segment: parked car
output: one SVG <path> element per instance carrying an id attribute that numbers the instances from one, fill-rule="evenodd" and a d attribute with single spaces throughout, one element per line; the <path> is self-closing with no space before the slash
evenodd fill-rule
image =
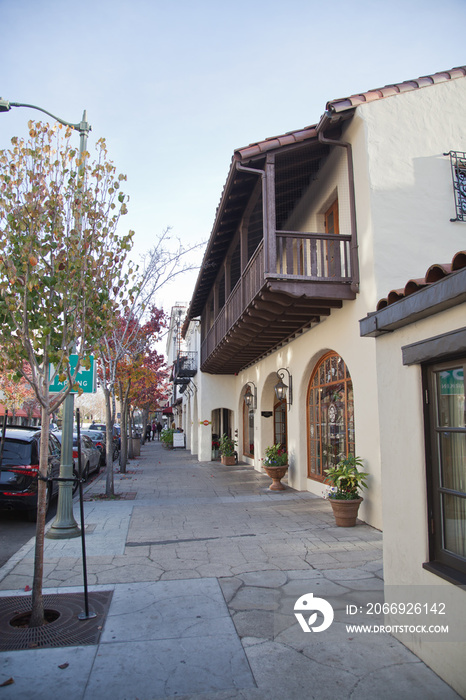
<path id="1" fill-rule="evenodd" d="M 37 517 L 37 500 L 39 460 L 41 432 L 40 428 L 34 427 L 11 426 L 6 428 L 0 476 L 0 510 L 22 510 L 32 522 Z M 54 433 L 49 434 L 48 477 L 59 477 L 61 449 L 60 443 Z M 46 510 L 48 510 L 51 499 L 58 494 L 59 483 L 55 480 L 47 482 L 47 501 Z M 76 480 L 73 490 L 75 492 L 78 485 Z"/>
<path id="2" fill-rule="evenodd" d="M 114 461 L 118 458 L 121 445 L 120 433 L 117 427 L 114 426 L 113 433 L 113 459 Z M 102 432 L 106 437 L 106 424 L 98 423 L 100 424 L 94 423 L 84 432 L 93 431 L 97 431 Z"/>
<path id="3" fill-rule="evenodd" d="M 100 450 L 94 444 L 91 438 L 85 435 L 81 435 L 81 446 L 82 458 L 84 465 L 82 472 L 84 480 L 87 480 L 88 476 L 92 473 L 99 470 L 100 466 L 101 454 Z M 73 456 L 78 456 L 77 445 L 77 435 L 76 438 L 76 442 L 73 442 Z"/>
<path id="4" fill-rule="evenodd" d="M 80 435 L 89 437 L 94 445 L 100 452 L 100 465 L 104 465 L 106 462 L 106 436 L 105 432 L 94 430 L 83 430 Z"/>
<path id="5" fill-rule="evenodd" d="M 82 478 L 86 481 L 90 474 L 99 469 L 101 460 L 101 451 L 93 442 L 91 438 L 81 432 L 81 456 Z M 73 433 L 73 458 L 74 468 L 77 474 L 79 472 L 78 465 L 78 438 L 77 433 Z M 62 432 L 54 432 L 55 437 L 56 436 L 60 443 L 62 443 Z"/>
<path id="6" fill-rule="evenodd" d="M 106 431 L 106 423 L 94 423 L 94 422 L 90 424 L 88 429 L 91 430 Z"/>

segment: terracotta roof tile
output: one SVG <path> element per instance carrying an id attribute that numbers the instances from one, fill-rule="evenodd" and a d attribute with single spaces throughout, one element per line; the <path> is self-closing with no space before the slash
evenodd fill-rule
<path id="1" fill-rule="evenodd" d="M 266 139 L 235 150 L 235 158 L 242 160 L 247 159 L 252 157 L 280 147 L 297 143 L 310 139 L 315 139 L 317 136 L 316 126 L 314 125 L 296 131 L 288 132 L 283 135 L 272 137 Z"/>
<path id="2" fill-rule="evenodd" d="M 450 80 L 466 76 L 466 65 L 457 68 L 412 80 L 385 86 L 347 97 L 329 101 L 326 106 L 326 110 L 335 114 L 354 109 L 358 106 L 396 95 Z M 317 137 L 317 125 L 312 125 L 299 130 L 288 132 L 282 135 L 271 137 L 235 150 L 235 159 L 245 160 L 277 148 Z"/>
<path id="3" fill-rule="evenodd" d="M 449 274 L 451 274 L 452 268 L 451 264 L 435 264 L 430 266 L 426 273 L 426 277 L 425 278 L 427 283 L 433 283 L 442 279 Z"/>
<path id="4" fill-rule="evenodd" d="M 466 253 L 465 251 L 461 251 L 455 255 L 452 261 L 452 271 L 455 271 L 463 268 L 466 267 Z"/>
<path id="5" fill-rule="evenodd" d="M 450 70 L 412 80 L 402 82 L 343 98 L 332 100 L 327 103 L 327 110 L 334 113 L 339 113 L 365 103 L 402 93 L 430 86 L 439 83 L 459 78 L 466 76 L 466 66 L 461 66 Z"/>
<path id="6" fill-rule="evenodd" d="M 407 296 L 413 293 L 426 286 L 426 282 L 425 278 L 421 278 L 423 279 L 409 280 L 404 289 L 404 295 Z"/>
<path id="7" fill-rule="evenodd" d="M 445 264 L 435 264 L 429 267 L 424 278 L 409 280 L 403 289 L 399 289 L 390 291 L 386 298 L 380 299 L 377 305 L 376 310 L 378 311 L 395 302 L 417 291 L 446 277 L 456 271 L 461 269 L 466 268 L 466 251 L 459 251 L 453 258 L 451 263 Z"/>

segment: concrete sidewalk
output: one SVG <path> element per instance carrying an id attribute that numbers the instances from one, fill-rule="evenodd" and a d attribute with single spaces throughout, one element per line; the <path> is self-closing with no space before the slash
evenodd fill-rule
<path id="1" fill-rule="evenodd" d="M 119 500 L 98 500 L 106 488 L 103 474 L 85 488 L 85 510 L 88 583 L 90 591 L 114 591 L 98 644 L 0 652 L 0 685 L 12 677 L 14 683 L 0 688 L 0 700 L 27 698 L 34 700 L 154 700 L 160 698 L 208 700 L 256 700 L 347 699 L 448 700 L 460 697 L 391 635 L 348 632 L 346 624 L 367 624 L 367 616 L 347 616 L 347 606 L 383 602 L 381 532 L 361 523 L 355 528 L 336 528 L 329 503 L 302 491 L 269 492 L 269 479 L 243 464 L 228 468 L 216 463 L 198 463 L 184 450 L 166 451 L 158 441 L 142 445 L 140 458 L 129 463 L 126 476 L 115 472 L 115 493 L 122 496 Z M 83 588 L 81 539 L 45 541 L 44 593 L 82 592 Z M 0 569 L 0 596 L 17 596 L 33 583 L 33 539 Z M 330 628 L 317 634 L 304 632 L 295 616 L 294 606 L 299 597 L 310 593 L 331 603 L 335 616 Z M 383 618 L 374 616 L 372 624 L 383 624 Z M 75 518 L 79 520 L 79 504 L 75 502 Z"/>

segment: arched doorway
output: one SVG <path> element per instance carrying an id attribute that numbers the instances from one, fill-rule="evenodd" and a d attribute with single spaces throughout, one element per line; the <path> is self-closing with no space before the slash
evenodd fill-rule
<path id="1" fill-rule="evenodd" d="M 212 410 L 212 460 L 220 460 L 219 443 L 221 437 L 225 434 L 231 438 L 232 436 L 232 412 L 226 408 L 221 408 Z"/>
<path id="2" fill-rule="evenodd" d="M 354 413 L 354 401 L 352 380 L 346 365 L 341 357 L 336 352 L 330 352 L 323 357 L 315 368 L 310 380 L 307 397 L 308 472 L 308 477 L 323 482 L 325 478 L 325 470 L 350 454 L 354 454 L 355 446 Z"/>

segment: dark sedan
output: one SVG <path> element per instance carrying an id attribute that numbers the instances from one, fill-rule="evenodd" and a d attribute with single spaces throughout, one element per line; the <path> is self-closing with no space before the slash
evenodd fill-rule
<path id="1" fill-rule="evenodd" d="M 0 510 L 20 510 L 26 513 L 30 520 L 35 520 L 37 513 L 37 495 L 40 446 L 41 432 L 40 428 L 11 426 L 6 428 L 0 475 Z M 49 439 L 48 477 L 59 477 L 61 448 L 60 444 L 55 435 L 51 432 Z M 47 511 L 51 500 L 58 492 L 58 482 L 54 480 L 47 483 Z"/>

